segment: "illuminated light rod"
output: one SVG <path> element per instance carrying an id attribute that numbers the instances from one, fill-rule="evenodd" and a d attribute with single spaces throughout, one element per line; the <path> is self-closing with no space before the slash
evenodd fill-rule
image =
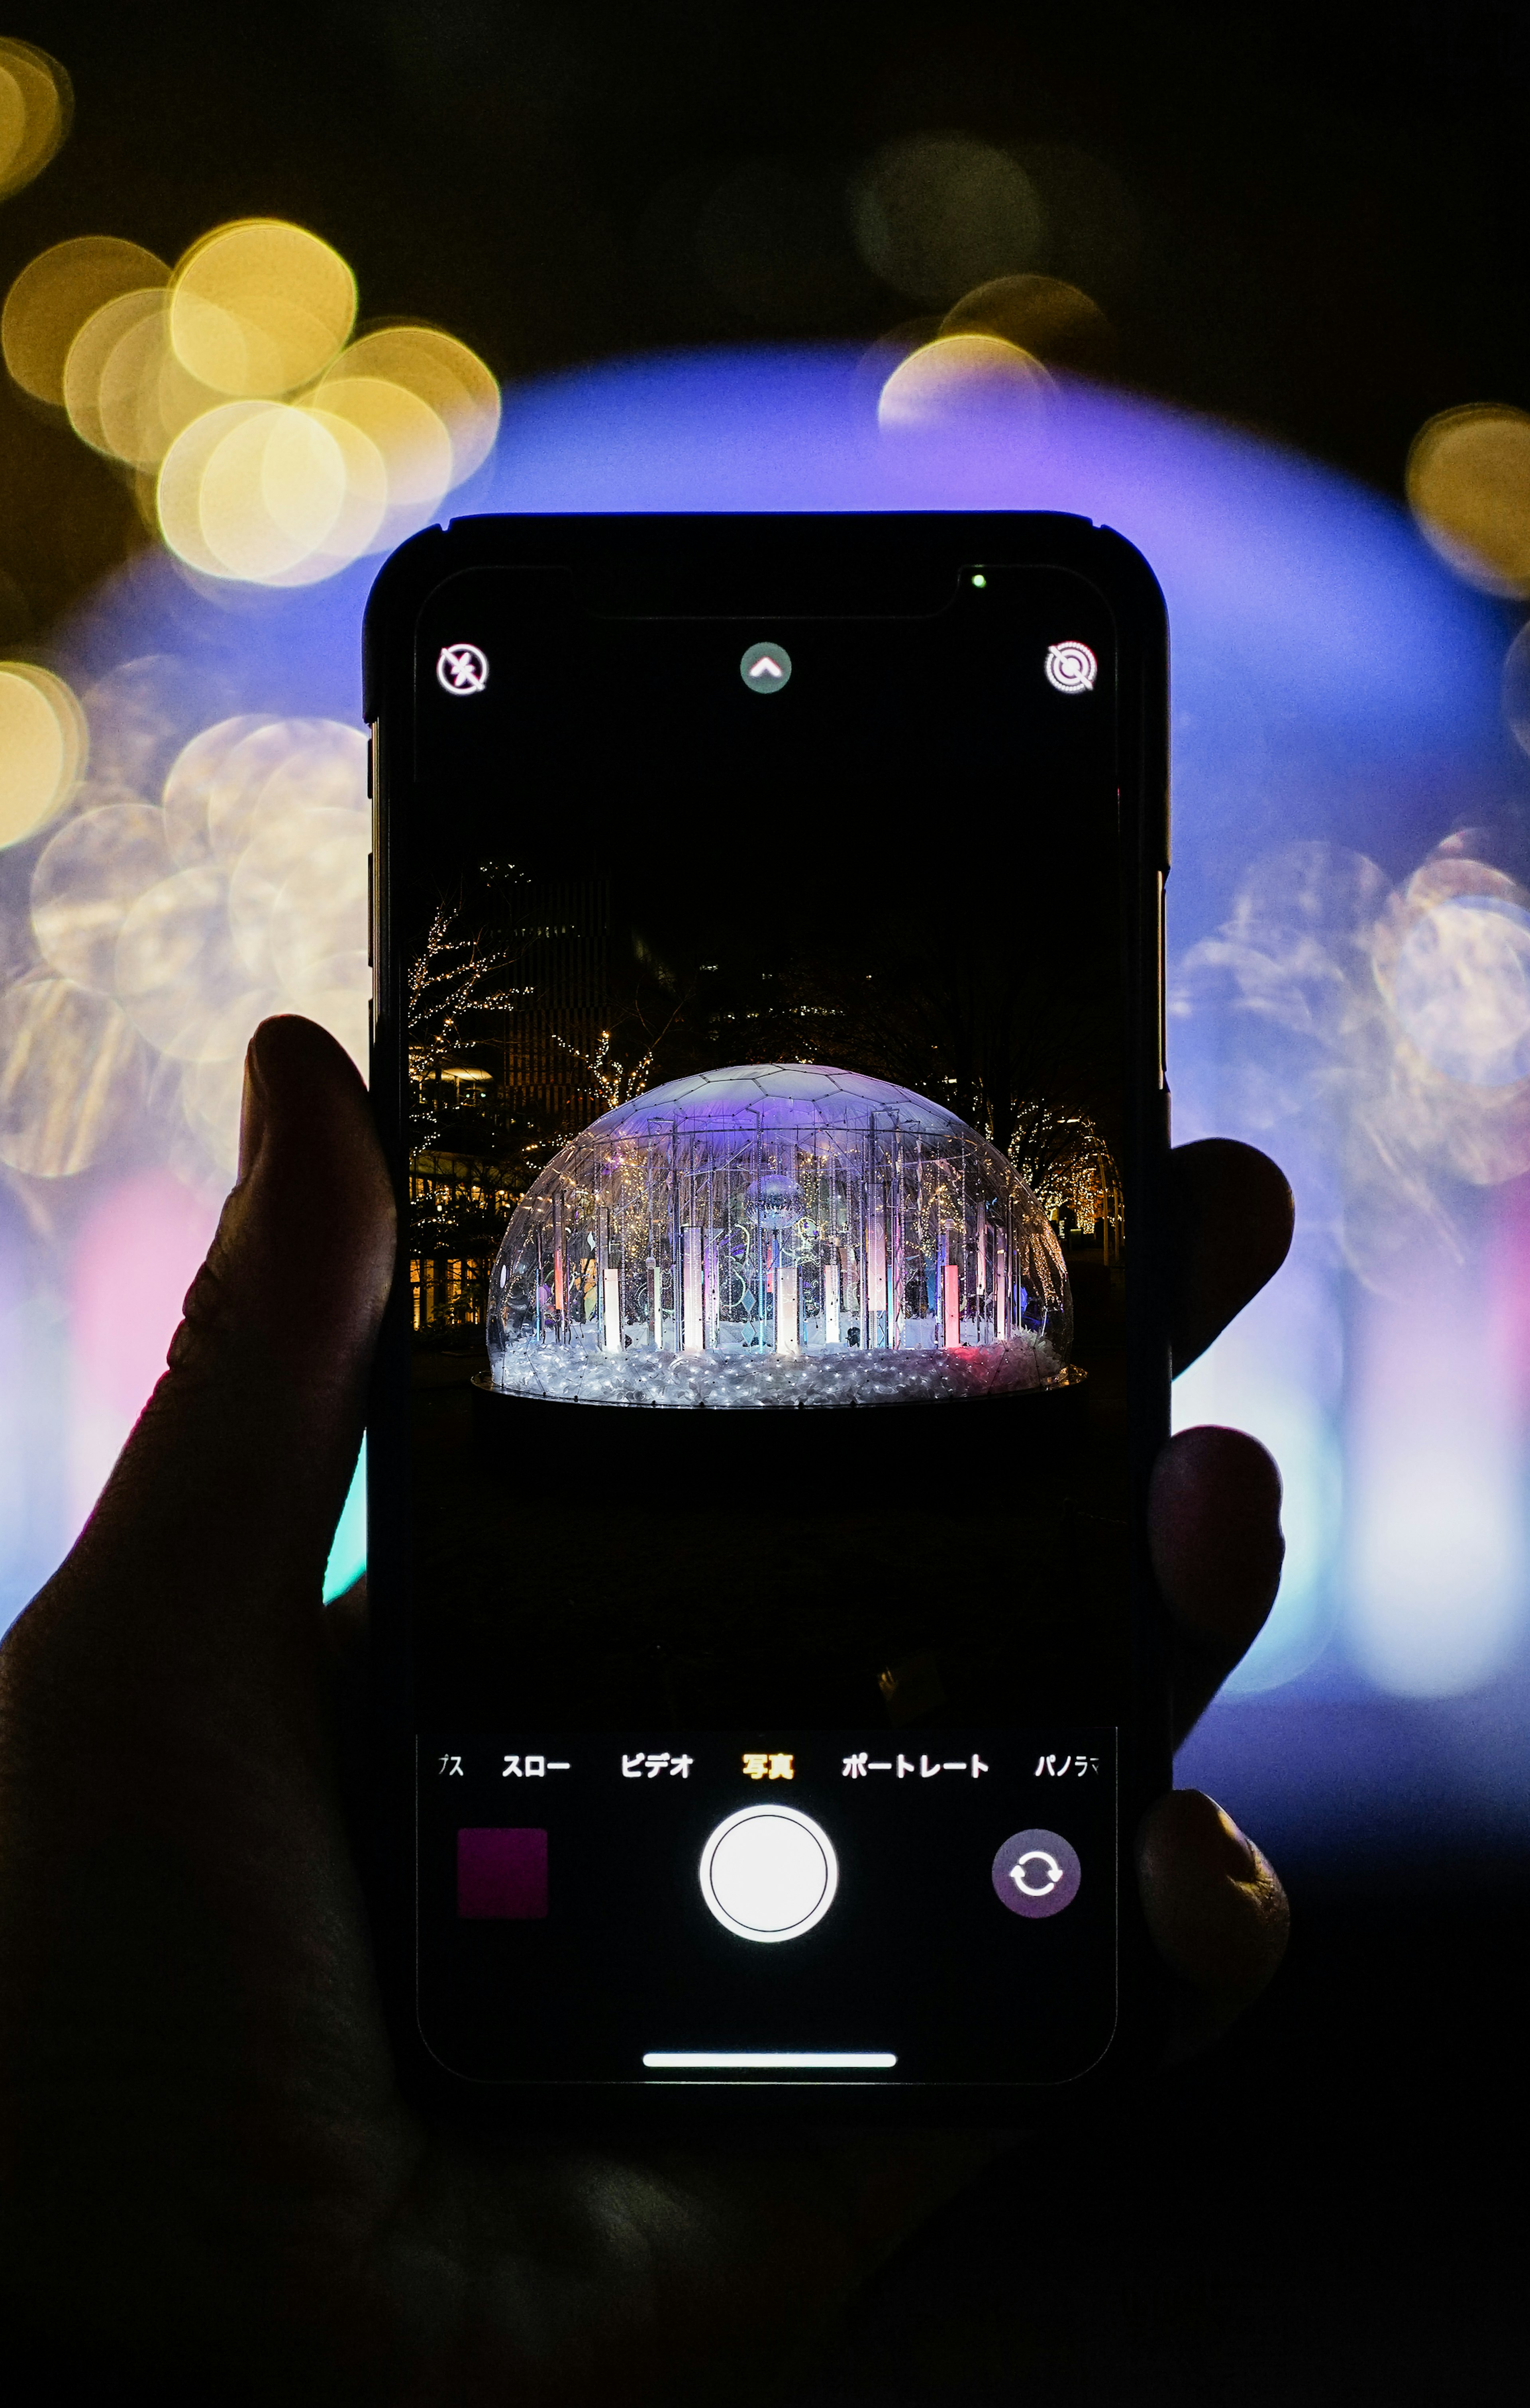
<path id="1" fill-rule="evenodd" d="M 646 2051 L 642 2061 L 646 2070 L 760 2071 L 892 2071 L 898 2062 L 894 2053 L 867 2051 Z"/>

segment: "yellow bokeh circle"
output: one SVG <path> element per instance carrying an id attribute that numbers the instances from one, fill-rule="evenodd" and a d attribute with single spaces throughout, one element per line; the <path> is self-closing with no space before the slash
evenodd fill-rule
<path id="1" fill-rule="evenodd" d="M 139 245 L 112 236 L 85 236 L 53 245 L 24 267 L 10 287 L 0 318 L 0 339 L 7 366 L 15 381 L 35 398 L 56 407 L 64 404 L 64 378 L 68 355 L 81 329 L 102 306 L 125 294 L 163 284 L 170 272 L 155 255 Z"/>
<path id="2" fill-rule="evenodd" d="M 432 406 L 403 386 L 378 377 L 353 376 L 339 380 L 326 380 L 320 389 L 324 413 L 343 420 L 361 433 L 374 446 L 386 468 L 389 509 L 403 511 L 432 510 L 453 483 L 453 447 L 446 426 Z"/>
<path id="3" fill-rule="evenodd" d="M 203 530 L 200 509 L 202 481 L 206 470 L 223 439 L 243 425 L 265 418 L 273 406 L 265 401 L 250 400 L 222 404 L 192 422 L 172 443 L 163 461 L 156 485 L 156 509 L 161 534 L 168 548 L 189 566 L 214 577 L 225 577 L 231 573 L 208 543 Z"/>
<path id="4" fill-rule="evenodd" d="M 73 792 L 83 770 L 88 742 L 84 716 L 69 686 L 53 673 L 29 663 L 0 663 L 0 847 L 17 843 L 45 825 Z"/>
<path id="5" fill-rule="evenodd" d="M 0 199 L 22 188 L 47 165 L 67 136 L 72 111 L 72 93 L 67 74 L 59 63 L 26 42 L 0 38 Z"/>
<path id="6" fill-rule="evenodd" d="M 138 503 L 178 559 L 206 577 L 279 586 L 316 581 L 413 532 L 491 453 L 499 430 L 501 396 L 493 375 L 471 350 L 436 327 L 409 322 L 381 325 L 351 342 L 357 287 L 349 265 L 321 237 L 285 221 L 251 219 L 220 226 L 193 245 L 172 270 L 139 245 L 102 236 L 56 244 L 23 269 L 7 297 L 0 332 L 12 375 L 35 397 L 62 406 L 80 440 L 134 473 Z M 11 122 L 0 62 L 0 157 Z"/>
<path id="7" fill-rule="evenodd" d="M 176 266 L 168 321 L 173 350 L 187 371 L 214 393 L 237 398 L 277 397 L 297 390 L 319 376 L 341 350 L 355 320 L 356 292 L 354 277 L 343 258 L 320 237 L 296 225 L 271 220 L 249 220 L 220 227 L 197 242 Z"/>
<path id="8" fill-rule="evenodd" d="M 1033 404 L 1046 393 L 1051 380 L 1032 354 L 1000 337 L 983 334 L 955 334 L 922 346 L 903 360 L 882 385 L 878 407 L 879 423 L 884 430 L 913 432 L 933 428 L 969 410 L 1018 402 Z"/>
<path id="9" fill-rule="evenodd" d="M 493 449 L 500 423 L 501 408 L 498 385 L 487 366 L 466 346 L 436 327 L 405 323 L 377 329 L 350 345 L 327 373 L 321 396 L 329 407 L 341 407 L 333 389 L 351 380 L 376 380 L 399 389 L 426 405 L 441 422 L 450 441 L 452 460 L 449 485 L 456 486 L 478 468 Z"/>
<path id="10" fill-rule="evenodd" d="M 1506 597 L 1530 596 L 1530 415 L 1505 404 L 1471 405 L 1439 414 L 1425 424 L 1410 447 L 1405 479 L 1408 500 L 1423 534 L 1434 549 L 1462 578 L 1480 590 Z"/>
<path id="11" fill-rule="evenodd" d="M 62 377 L 64 405 L 75 433 L 93 449 L 138 466 L 163 454 L 151 449 L 159 435 L 158 411 L 149 407 L 164 351 L 164 291 L 151 287 L 125 292 L 103 304 L 83 323 L 67 351 Z"/>
<path id="12" fill-rule="evenodd" d="M 269 581 L 285 576 L 322 544 L 336 524 L 346 495 L 345 458 L 329 431 L 300 411 L 273 405 L 269 409 L 231 428 L 209 458 L 202 474 L 198 502 L 200 524 L 208 547 L 228 574 L 249 580 Z"/>
<path id="13" fill-rule="evenodd" d="M 272 584 L 305 583 L 328 575 L 368 548 L 387 508 L 388 481 L 383 462 L 363 431 L 328 412 L 271 402 L 247 401 L 222 405 L 193 421 L 172 444 L 160 475 L 157 498 L 160 527 L 167 544 L 188 566 L 213 577 Z"/>
<path id="14" fill-rule="evenodd" d="M 341 416 L 309 404 L 298 414 L 309 420 L 333 442 L 344 465 L 345 480 L 339 509 L 334 521 L 282 581 L 294 584 L 318 581 L 375 547 L 391 506 L 388 465 L 365 430 Z"/>

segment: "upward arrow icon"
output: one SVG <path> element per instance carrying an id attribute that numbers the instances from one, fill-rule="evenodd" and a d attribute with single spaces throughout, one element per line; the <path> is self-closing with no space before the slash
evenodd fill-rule
<path id="1" fill-rule="evenodd" d="M 779 694 L 793 676 L 793 665 L 790 653 L 783 645 L 763 639 L 748 647 L 738 663 L 743 682 L 757 694 Z"/>

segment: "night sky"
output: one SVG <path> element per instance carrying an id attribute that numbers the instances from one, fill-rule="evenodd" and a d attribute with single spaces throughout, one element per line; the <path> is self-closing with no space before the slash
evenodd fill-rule
<path id="1" fill-rule="evenodd" d="M 1019 150 L 1054 221 L 1041 266 L 1080 284 L 1107 311 L 1115 334 L 1113 377 L 1274 433 L 1394 491 L 1410 437 L 1431 412 L 1466 400 L 1530 398 L 1530 320 L 1522 307 L 1530 230 L 1519 160 L 1530 99 L 1530 18 L 1508 0 L 1230 10 L 1224 6 L 990 7 L 938 13 L 897 0 L 770 6 L 422 0 L 417 6 L 264 7 L 34 7 L 11 30 L 63 60 L 76 87 L 75 131 L 45 174 L 0 208 L 0 282 L 49 244 L 83 232 L 129 236 L 171 259 L 209 225 L 242 214 L 291 217 L 330 239 L 358 271 L 364 318 L 422 315 L 469 341 L 508 382 L 621 351 L 765 338 L 874 338 L 918 311 L 856 258 L 842 198 L 845 175 L 886 140 L 916 131 L 961 130 Z M 145 532 L 113 472 L 7 392 L 0 403 L 0 641 L 44 637 L 54 614 Z"/>

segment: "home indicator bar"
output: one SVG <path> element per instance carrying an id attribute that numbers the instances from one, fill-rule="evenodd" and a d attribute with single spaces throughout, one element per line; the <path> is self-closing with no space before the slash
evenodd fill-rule
<path id="1" fill-rule="evenodd" d="M 642 2061 L 645 2069 L 664 2071 L 891 2071 L 897 2063 L 894 2053 L 865 2051 L 646 2051 Z"/>

